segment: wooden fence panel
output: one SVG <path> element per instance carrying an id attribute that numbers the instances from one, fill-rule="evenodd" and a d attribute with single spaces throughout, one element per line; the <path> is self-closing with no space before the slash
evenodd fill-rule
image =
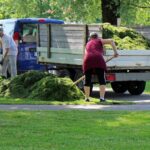
<path id="1" fill-rule="evenodd" d="M 139 26 L 137 27 L 133 27 L 133 29 L 134 29 L 139 33 L 141 34 L 146 38 L 150 40 L 150 26 Z"/>

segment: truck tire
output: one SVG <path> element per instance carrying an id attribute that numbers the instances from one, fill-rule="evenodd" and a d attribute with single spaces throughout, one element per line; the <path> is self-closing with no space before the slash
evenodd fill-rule
<path id="1" fill-rule="evenodd" d="M 70 77 L 70 73 L 69 70 L 65 69 L 62 69 L 57 71 L 57 75 L 60 77 Z"/>
<path id="2" fill-rule="evenodd" d="M 146 83 L 145 81 L 132 81 L 128 83 L 128 90 L 131 95 L 138 95 L 142 94 L 145 89 Z"/>
<path id="3" fill-rule="evenodd" d="M 115 93 L 123 93 L 127 91 L 127 83 L 125 82 L 112 82 L 111 85 L 112 88 Z"/>

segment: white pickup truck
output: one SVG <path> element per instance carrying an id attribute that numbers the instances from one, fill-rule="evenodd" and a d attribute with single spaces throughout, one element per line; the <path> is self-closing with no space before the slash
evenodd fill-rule
<path id="1" fill-rule="evenodd" d="M 50 24 L 48 25 L 38 25 L 38 45 L 37 49 L 38 55 L 38 63 L 53 64 L 57 70 L 58 74 L 70 76 L 72 80 L 76 80 L 83 75 L 82 72 L 82 64 L 85 46 L 88 39 L 89 32 L 97 32 L 101 38 L 101 29 L 99 25 L 85 25 L 69 24 L 55 25 Z M 118 50 L 119 56 L 118 58 L 115 58 L 108 62 L 107 65 L 108 71 L 107 69 L 106 76 L 107 82 L 111 83 L 111 86 L 114 92 L 119 93 L 123 93 L 128 90 L 130 94 L 134 95 L 138 95 L 142 93 L 145 89 L 146 81 L 150 81 L 150 50 Z M 112 50 L 106 50 L 105 58 L 107 59 L 112 56 L 113 52 Z M 92 82 L 97 82 L 94 78 Z M 78 86 L 83 86 L 82 82 Z"/>

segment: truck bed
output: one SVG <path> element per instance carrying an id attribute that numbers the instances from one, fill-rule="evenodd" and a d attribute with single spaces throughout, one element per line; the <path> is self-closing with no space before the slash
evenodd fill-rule
<path id="1" fill-rule="evenodd" d="M 130 69 L 137 70 L 141 70 L 145 69 L 146 70 L 150 70 L 150 50 L 118 50 L 119 56 L 120 57 L 114 58 L 108 62 L 107 61 L 107 66 L 108 70 L 125 70 Z M 63 49 L 59 50 L 54 48 L 51 49 L 51 56 L 49 59 L 47 56 L 47 48 L 43 47 L 38 48 L 37 50 L 39 54 L 40 52 L 40 56 L 38 57 L 38 61 L 41 63 L 47 63 L 67 66 L 80 67 L 82 66 L 83 58 L 83 54 L 82 52 L 74 51 L 68 50 L 68 51 Z M 113 51 L 111 50 L 106 51 L 105 60 L 109 59 L 113 55 Z"/>
<path id="2" fill-rule="evenodd" d="M 68 25 L 69 24 L 59 25 L 52 25 L 48 24 L 50 25 L 40 25 L 38 29 L 38 45 L 37 50 L 38 58 L 38 62 L 41 63 L 56 64 L 62 66 L 76 67 L 80 67 L 82 66 L 83 58 L 85 47 L 85 45 L 89 37 L 88 38 L 89 33 L 94 31 L 98 33 L 101 38 L 101 34 L 102 36 L 101 27 L 98 25 L 76 25 L 72 24 Z M 108 70 L 126 70 L 130 69 L 137 70 L 150 70 L 150 50 L 119 50 L 118 49 L 119 57 L 113 59 L 107 63 Z M 110 50 L 106 50 L 105 58 L 106 60 L 112 56 L 114 51 Z"/>
<path id="3" fill-rule="evenodd" d="M 107 63 L 108 69 L 115 70 L 133 69 L 134 70 L 150 70 L 150 50 L 118 50 L 119 56 L 119 57 L 113 59 Z M 106 56 L 107 58 L 113 54 L 113 51 L 109 51 L 109 49 L 106 53 Z"/>

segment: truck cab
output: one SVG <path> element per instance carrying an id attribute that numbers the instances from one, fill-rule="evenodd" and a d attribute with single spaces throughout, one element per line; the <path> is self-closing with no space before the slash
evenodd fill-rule
<path id="1" fill-rule="evenodd" d="M 0 20 L 0 25 L 3 27 L 5 35 L 6 34 L 12 36 L 16 43 L 18 47 L 17 66 L 18 73 L 22 73 L 27 71 L 30 70 L 43 70 L 43 71 L 47 70 L 50 65 L 46 65 L 40 64 L 37 62 L 37 49 L 36 51 L 37 43 L 37 29 L 39 24 L 61 24 L 65 23 L 61 20 L 52 19 L 44 18 L 26 18 L 22 19 L 8 19 Z M 1 56 L 0 58 L 2 58 L 2 54 L 1 52 Z"/>

